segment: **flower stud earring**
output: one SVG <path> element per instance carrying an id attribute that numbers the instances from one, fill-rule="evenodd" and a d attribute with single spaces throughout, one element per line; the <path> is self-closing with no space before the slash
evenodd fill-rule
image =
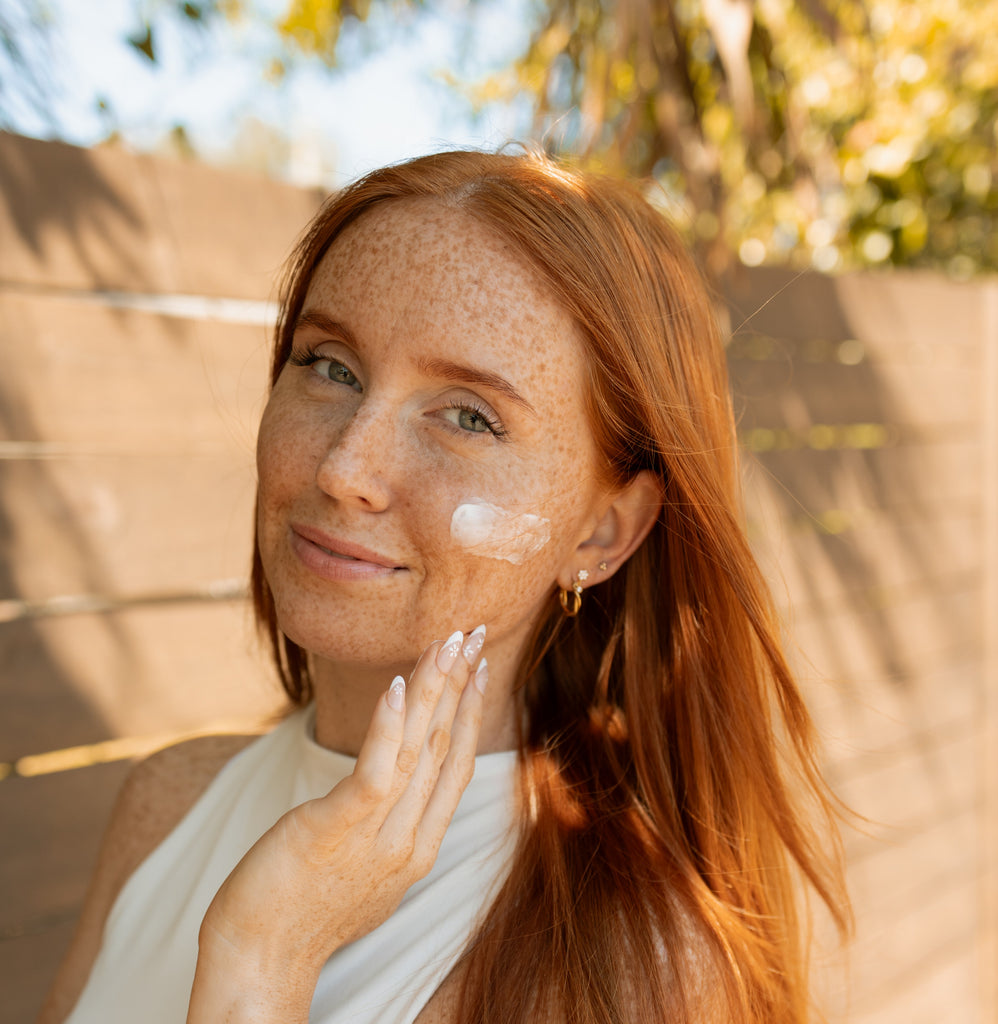
<path id="1" fill-rule="evenodd" d="M 568 617 L 575 617 L 581 608 L 583 588 L 581 584 L 590 577 L 587 569 L 580 569 L 570 589 L 559 589 L 559 599 L 563 610 Z"/>
<path id="2" fill-rule="evenodd" d="M 598 567 L 601 572 L 605 572 L 607 570 L 608 566 L 606 561 L 599 561 Z"/>

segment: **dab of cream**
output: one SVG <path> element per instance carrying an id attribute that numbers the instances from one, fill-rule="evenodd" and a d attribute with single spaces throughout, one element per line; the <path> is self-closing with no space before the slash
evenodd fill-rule
<path id="1" fill-rule="evenodd" d="M 530 513 L 514 513 L 479 499 L 472 499 L 457 506 L 451 519 L 451 536 L 454 541 L 475 555 L 505 560 L 517 565 L 541 549 L 550 540 L 550 524 L 548 520 Z"/>

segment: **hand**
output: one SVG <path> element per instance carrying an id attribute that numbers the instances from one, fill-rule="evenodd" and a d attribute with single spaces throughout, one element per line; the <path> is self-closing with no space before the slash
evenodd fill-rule
<path id="1" fill-rule="evenodd" d="M 400 676 L 379 700 L 352 773 L 322 798 L 306 802 L 285 815 L 251 848 L 222 885 L 208 909 L 199 933 L 199 954 L 187 1022 L 305 1021 L 321 966 L 337 948 L 369 932 L 391 915 L 410 886 L 431 870 L 448 824 L 472 775 L 488 670 L 484 658 L 479 662 L 484 626 L 465 639 L 459 632 L 443 643 L 434 643 L 420 656 L 407 688 Z"/>

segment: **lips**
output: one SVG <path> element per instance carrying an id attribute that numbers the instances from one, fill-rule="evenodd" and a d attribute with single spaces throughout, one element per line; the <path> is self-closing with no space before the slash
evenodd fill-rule
<path id="1" fill-rule="evenodd" d="M 303 524 L 291 523 L 290 540 L 292 549 L 307 569 L 324 579 L 336 581 L 366 579 L 391 576 L 405 568 L 392 558 L 353 542 L 330 535 L 319 529 Z"/>

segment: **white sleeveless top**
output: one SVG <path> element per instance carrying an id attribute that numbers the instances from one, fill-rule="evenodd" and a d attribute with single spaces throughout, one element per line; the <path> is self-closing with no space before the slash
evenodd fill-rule
<path id="1" fill-rule="evenodd" d="M 106 922 L 102 945 L 85 989 L 66 1024 L 184 1024 L 195 967 L 199 925 L 217 889 L 253 843 L 292 807 L 323 794 L 353 770 L 355 759 L 321 748 L 314 740 L 314 708 L 298 710 L 270 733 L 254 741 L 227 764 L 171 834 L 146 859 L 124 885 Z M 478 756 L 474 778 L 465 792 L 429 875 L 412 886 L 393 915 L 374 931 L 336 952 L 322 970 L 310 1011 L 311 1024 L 411 1024 L 454 965 L 506 876 L 515 839 L 517 775 L 515 751 Z"/>

